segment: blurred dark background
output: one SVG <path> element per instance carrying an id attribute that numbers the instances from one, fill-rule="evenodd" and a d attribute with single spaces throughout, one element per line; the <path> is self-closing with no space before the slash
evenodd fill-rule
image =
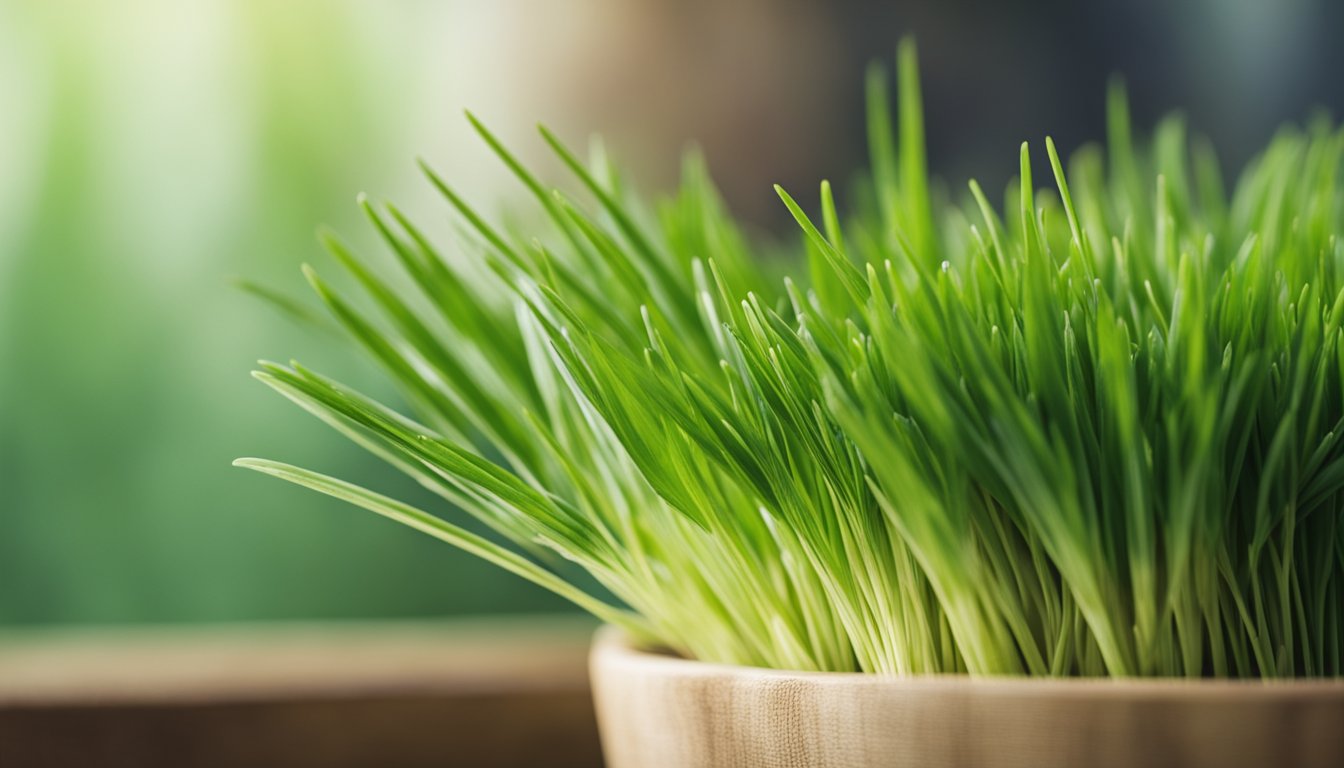
<path id="1" fill-rule="evenodd" d="M 542 119 L 575 143 L 600 132 L 642 188 L 654 194 L 672 184 L 680 150 L 693 140 L 702 147 L 732 207 L 762 232 L 792 235 L 770 185 L 779 181 L 807 198 L 821 178 L 845 181 L 864 164 L 862 73 L 872 59 L 889 61 L 900 36 L 918 36 L 932 165 L 954 191 L 972 175 L 994 190 L 1014 173 L 1017 143 L 1051 134 L 1065 151 L 1102 136 L 1104 87 L 1111 73 L 1125 76 L 1140 127 L 1179 107 L 1195 130 L 1212 138 L 1229 173 L 1243 164 L 1282 122 L 1344 106 L 1344 5 L 1320 0 L 1111 0 L 1091 3 L 948 0 L 895 3 L 528 1 L 501 2 L 130 0 L 119 3 L 0 0 L 0 625 L 394 617 L 565 610 L 560 601 L 436 542 L 339 503 L 228 467 L 236 455 L 283 458 L 416 499 L 417 489 L 246 376 L 254 358 L 294 358 L 390 397 L 377 372 L 337 337 L 296 325 L 230 284 L 236 274 L 299 293 L 298 262 L 324 262 L 311 234 L 322 221 L 372 248 L 352 199 L 360 189 L 397 203 L 442 230 L 447 212 L 417 175 L 412 158 L 423 154 L 488 211 L 508 209 L 520 195 L 467 128 L 459 110 L 470 106 L 528 161 L 550 168 L 530 126 Z"/>

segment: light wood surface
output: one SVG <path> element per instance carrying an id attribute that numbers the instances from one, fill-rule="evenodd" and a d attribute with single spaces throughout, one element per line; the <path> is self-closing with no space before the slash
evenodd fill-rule
<path id="1" fill-rule="evenodd" d="M 350 624 L 74 630 L 0 633 L 0 766 L 441 766 L 602 765 L 585 667 L 592 622 L 567 617 L 425 624 Z"/>
<path id="2" fill-rule="evenodd" d="M 608 764 L 611 768 L 741 767 L 878 766 L 1037 768 L 1090 767 L 1283 768 L 1344 766 L 1344 680 L 1274 683 L 1230 681 L 980 680 L 950 676 L 896 679 L 870 675 L 797 673 L 700 663 L 633 650 L 620 634 L 605 629 L 591 657 L 594 692 Z"/>

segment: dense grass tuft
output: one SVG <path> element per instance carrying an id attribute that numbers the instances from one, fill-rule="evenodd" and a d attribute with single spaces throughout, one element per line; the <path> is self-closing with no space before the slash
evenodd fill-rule
<path id="1" fill-rule="evenodd" d="M 1145 148 L 1133 140 L 1123 93 L 1111 92 L 1108 149 L 1084 148 L 1065 166 L 1047 138 L 1054 190 L 1037 189 L 1023 144 L 1020 182 L 997 208 L 974 183 L 961 207 L 930 198 L 914 52 L 908 43 L 899 52 L 899 131 L 893 131 L 880 71 L 868 80 L 872 174 L 843 219 L 826 184 L 813 217 L 778 190 L 806 237 L 788 278 L 777 279 L 723 206 L 698 158 L 688 157 L 680 193 L 651 210 L 627 194 L 603 159 L 585 165 L 543 128 L 542 135 L 594 202 L 586 207 L 537 180 L 473 117 L 479 134 L 534 194 L 550 230 L 514 234 L 493 228 L 432 170 L 424 170 L 472 233 L 449 258 L 393 207 L 364 206 L 416 290 L 401 290 L 332 238 L 329 250 L 368 294 L 360 307 L 308 269 L 309 281 L 336 318 L 393 376 L 416 415 L 413 420 L 300 366 L 263 365 L 259 378 L 518 546 L 509 550 L 438 517 L 330 477 L 253 458 L 238 463 L 333 495 L 440 537 L 564 595 L 604 619 L 697 659 L 775 667 L 884 673 L 1282 677 L 1344 674 L 1344 382 L 1341 158 L 1344 134 L 1324 122 L 1283 130 L 1226 194 L 1213 153 L 1168 119 Z M 580 565 L 615 598 L 584 592 L 563 561 Z"/>

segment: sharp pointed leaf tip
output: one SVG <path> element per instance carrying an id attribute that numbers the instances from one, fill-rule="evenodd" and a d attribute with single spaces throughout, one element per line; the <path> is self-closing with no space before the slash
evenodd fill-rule
<path id="1" fill-rule="evenodd" d="M 334 251 L 342 248 L 343 244 L 338 233 L 333 229 L 327 225 L 322 225 L 316 231 L 315 236 L 321 246 L 329 251 Z M 310 267 L 309 263 L 303 263 L 303 267 Z"/>

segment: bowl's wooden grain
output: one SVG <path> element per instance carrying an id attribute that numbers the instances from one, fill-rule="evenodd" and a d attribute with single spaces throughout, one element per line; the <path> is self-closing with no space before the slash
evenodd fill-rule
<path id="1" fill-rule="evenodd" d="M 1070 766 L 1171 766 L 1223 768 L 1250 766 L 1339 768 L 1344 765 L 1344 680 L 1270 683 L 1236 681 L 971 679 L 951 676 L 897 679 L 855 674 L 796 673 L 695 662 L 636 650 L 617 632 L 604 629 L 595 644 L 590 663 L 603 746 L 609 768 L 876 766 L 1047 768 Z"/>

